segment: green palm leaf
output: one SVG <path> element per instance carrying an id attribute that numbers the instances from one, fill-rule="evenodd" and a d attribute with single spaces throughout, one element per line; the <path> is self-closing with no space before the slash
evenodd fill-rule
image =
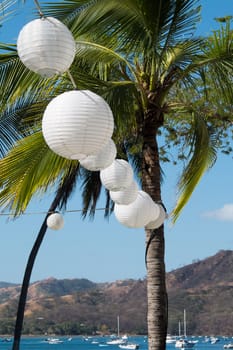
<path id="1" fill-rule="evenodd" d="M 0 27 L 1 27 L 3 23 L 7 20 L 14 14 L 16 10 L 11 7 L 19 0 L 2 0 L 0 6 Z"/>
<path id="2" fill-rule="evenodd" d="M 64 177 L 71 164 L 75 167 L 77 166 L 77 162 L 68 160 L 58 156 L 50 150 L 45 143 L 41 132 L 36 132 L 18 141 L 18 142 L 6 157 L 0 160 L 0 165 L 1 173 L 0 177 L 1 181 L 1 195 L 0 204 L 4 210 L 4 208 L 9 208 L 16 216 L 23 212 L 24 212 L 31 199 L 35 194 L 39 195 L 45 193 L 50 187 L 55 189 L 60 179 Z"/>
<path id="3" fill-rule="evenodd" d="M 197 185 L 206 171 L 215 163 L 217 156 L 217 141 L 214 133 L 208 126 L 202 116 L 198 115 L 193 115 L 193 138 L 190 145 L 190 150 L 191 158 L 188 164 L 182 173 L 181 177 L 178 184 L 179 196 L 178 201 L 176 205 L 171 214 L 174 223 L 176 221 L 181 211 L 188 201 Z"/>

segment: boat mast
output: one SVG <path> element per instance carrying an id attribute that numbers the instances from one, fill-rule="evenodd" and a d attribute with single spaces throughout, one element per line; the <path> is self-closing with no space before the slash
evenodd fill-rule
<path id="1" fill-rule="evenodd" d="M 120 335 L 119 330 L 119 314 L 117 317 L 117 333 L 118 339 Z"/>
<path id="2" fill-rule="evenodd" d="M 181 322 L 179 321 L 178 328 L 178 332 L 180 338 L 181 335 Z"/>
<path id="3" fill-rule="evenodd" d="M 184 335 L 185 339 L 187 335 L 186 328 L 186 311 L 184 308 Z"/>

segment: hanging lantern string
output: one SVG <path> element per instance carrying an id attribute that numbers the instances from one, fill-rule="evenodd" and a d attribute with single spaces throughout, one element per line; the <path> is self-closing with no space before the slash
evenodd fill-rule
<path id="1" fill-rule="evenodd" d="M 54 213 L 54 211 L 39 211 L 37 212 L 24 212 L 19 215 L 41 215 Z M 72 209 L 70 210 L 65 210 L 64 213 L 70 213 L 83 212 L 83 210 L 81 209 Z M 9 212 L 7 213 L 0 212 L 0 216 L 14 216 L 15 214 Z M 105 207 L 103 208 L 96 208 L 95 210 L 97 211 L 110 210 L 109 208 Z M 167 219 L 169 216 L 170 215 L 167 215 Z"/>
<path id="2" fill-rule="evenodd" d="M 24 212 L 20 214 L 22 215 L 38 215 L 51 214 L 55 212 L 53 211 L 43 211 L 39 212 Z M 65 210 L 64 213 L 70 213 L 81 212 L 84 210 L 80 209 L 74 209 L 72 210 Z M 7 213 L 0 213 L 0 216 L 14 216 L 15 214 L 9 212 Z M 108 210 L 110 209 L 108 208 L 96 208 L 95 210 L 97 211 Z"/>
<path id="3" fill-rule="evenodd" d="M 74 88 L 77 89 L 77 86 L 72 75 L 71 74 L 69 69 L 68 68 L 67 73 L 72 83 Z"/>
<path id="4" fill-rule="evenodd" d="M 38 10 L 40 17 L 45 17 L 43 13 L 39 3 L 38 0 L 34 0 L 36 6 Z"/>

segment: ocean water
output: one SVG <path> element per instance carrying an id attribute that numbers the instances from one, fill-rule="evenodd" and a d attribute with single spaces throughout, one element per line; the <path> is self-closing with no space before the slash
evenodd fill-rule
<path id="1" fill-rule="evenodd" d="M 65 337 L 58 337 L 62 342 L 55 344 L 50 344 L 46 341 L 46 337 L 22 337 L 21 342 L 20 350 L 102 350 L 121 350 L 117 345 L 107 345 L 106 342 L 110 339 L 107 337 L 95 337 L 95 336 L 86 338 L 82 336 L 75 336 L 71 338 Z M 199 340 L 192 349 L 195 350 L 223 350 L 225 344 L 233 343 L 233 338 L 226 338 L 218 337 L 219 341 L 214 344 L 205 341 L 204 337 L 200 337 L 196 338 L 192 338 L 192 340 Z M 137 336 L 135 337 L 128 337 L 128 342 L 135 343 L 139 344 L 139 350 L 148 350 L 147 337 L 141 336 Z M 0 350 L 11 350 L 12 346 L 12 341 L 0 341 Z M 167 344 L 167 350 L 178 350 L 174 344 Z"/>

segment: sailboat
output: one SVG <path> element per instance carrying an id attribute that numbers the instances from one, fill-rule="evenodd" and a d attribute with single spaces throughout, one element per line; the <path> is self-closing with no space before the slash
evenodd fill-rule
<path id="1" fill-rule="evenodd" d="M 117 337 L 106 342 L 106 344 L 111 345 L 116 345 L 125 344 L 127 340 L 127 336 L 120 337 L 120 331 L 119 320 L 119 316 L 117 316 Z"/>
<path id="2" fill-rule="evenodd" d="M 186 320 L 186 310 L 184 310 L 184 337 L 181 338 L 176 341 L 175 346 L 176 348 L 180 348 L 184 349 L 193 348 L 195 344 L 195 342 L 188 341 L 187 338 Z M 180 321 L 179 323 L 179 336 L 181 331 L 180 325 Z"/>

